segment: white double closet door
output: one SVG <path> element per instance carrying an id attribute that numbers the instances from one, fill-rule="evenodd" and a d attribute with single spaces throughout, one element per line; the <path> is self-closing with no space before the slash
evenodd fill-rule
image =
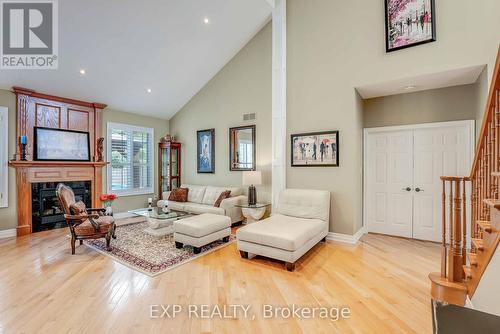
<path id="1" fill-rule="evenodd" d="M 439 176 L 469 176 L 473 156 L 474 144 L 474 121 L 458 121 L 404 126 L 365 129 L 364 179 L 364 210 L 365 224 L 367 231 L 424 240 L 441 241 L 442 235 L 442 183 Z"/>

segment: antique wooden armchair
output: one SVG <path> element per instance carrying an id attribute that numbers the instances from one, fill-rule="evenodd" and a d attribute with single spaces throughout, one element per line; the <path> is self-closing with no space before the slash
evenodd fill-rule
<path id="1" fill-rule="evenodd" d="M 113 216 L 104 216 L 105 208 L 92 209 L 86 208 L 84 203 L 80 201 L 76 202 L 74 193 L 70 187 L 61 183 L 56 187 L 56 192 L 66 221 L 71 231 L 71 240 L 72 254 L 75 255 L 75 246 L 76 240 L 79 240 L 81 245 L 85 239 L 91 239 L 106 238 L 107 251 L 111 250 L 110 244 L 111 238 L 116 239 L 115 232 L 115 224 Z"/>

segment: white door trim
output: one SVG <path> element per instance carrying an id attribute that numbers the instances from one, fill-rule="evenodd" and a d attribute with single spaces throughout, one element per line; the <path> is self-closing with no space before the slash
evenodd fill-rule
<path id="1" fill-rule="evenodd" d="M 443 122 L 423 123 L 395 126 L 391 126 L 368 128 L 364 128 L 363 133 L 363 220 L 363 226 L 368 233 L 367 218 L 367 168 L 366 169 L 368 156 L 366 148 L 368 143 L 368 134 L 383 132 L 408 130 L 423 129 L 428 129 L 430 128 L 459 126 L 461 125 L 469 127 L 469 137 L 471 141 L 469 144 L 470 152 L 469 152 L 473 162 L 475 155 L 475 120 L 464 120 L 462 121 L 453 121 Z"/>
<path id="2" fill-rule="evenodd" d="M 8 108 L 6 107 L 0 106 L 0 208 L 8 207 L 8 147 L 9 132 L 8 127 Z"/>

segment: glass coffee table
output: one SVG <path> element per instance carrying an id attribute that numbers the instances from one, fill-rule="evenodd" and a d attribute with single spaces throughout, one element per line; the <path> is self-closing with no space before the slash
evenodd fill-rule
<path id="1" fill-rule="evenodd" d="M 174 221 L 175 221 L 193 216 L 195 215 L 187 212 L 170 210 L 168 212 L 164 212 L 161 208 L 155 208 L 150 209 L 146 208 L 127 211 L 130 213 L 138 216 L 142 216 L 147 218 L 148 226 L 144 231 L 144 232 L 153 236 L 160 237 L 174 232 L 173 225 Z"/>

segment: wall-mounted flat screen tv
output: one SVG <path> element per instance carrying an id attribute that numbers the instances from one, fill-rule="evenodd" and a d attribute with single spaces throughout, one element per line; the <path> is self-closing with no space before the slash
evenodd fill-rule
<path id="1" fill-rule="evenodd" d="M 85 132 L 39 127 L 34 127 L 34 160 L 41 161 L 90 161 L 90 142 L 89 133 Z"/>

